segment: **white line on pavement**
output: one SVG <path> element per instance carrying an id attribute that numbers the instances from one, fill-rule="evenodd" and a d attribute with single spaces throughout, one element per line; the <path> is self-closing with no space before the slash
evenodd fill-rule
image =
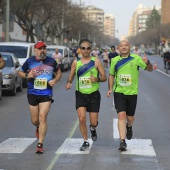
<path id="1" fill-rule="evenodd" d="M 5 142 L 0 143 L 0 153 L 21 153 L 31 144 L 37 139 L 35 138 L 10 138 L 4 141 Z"/>
<path id="2" fill-rule="evenodd" d="M 122 154 L 138 155 L 145 156 L 156 156 L 156 154 L 152 144 L 152 140 L 150 139 L 133 139 L 129 140 L 126 140 L 127 146 L 127 150 L 126 152 L 122 152 Z M 119 139 L 118 127 L 117 126 L 118 119 L 113 119 L 113 139 Z"/>
<path id="3" fill-rule="evenodd" d="M 84 141 L 83 139 L 69 138 L 68 137 L 57 151 L 56 153 L 59 154 L 89 154 L 91 147 L 93 143 L 94 142 L 90 139 L 88 140 L 90 144 L 90 147 L 88 151 L 80 151 L 80 147 L 81 147 Z"/>
<path id="4" fill-rule="evenodd" d="M 150 139 L 132 139 L 130 140 L 126 140 L 127 146 L 127 150 L 126 152 L 122 152 L 122 154 L 138 155 L 145 156 L 156 156 L 156 154 L 153 147 L 152 142 L 152 140 Z"/>
<path id="5" fill-rule="evenodd" d="M 118 126 L 117 128 L 118 119 L 113 119 L 113 138 L 115 139 L 119 139 Z"/>
<path id="6" fill-rule="evenodd" d="M 156 69 L 157 71 L 169 77 L 170 77 L 170 75 L 165 73 L 165 72 L 162 71 L 158 69 Z"/>

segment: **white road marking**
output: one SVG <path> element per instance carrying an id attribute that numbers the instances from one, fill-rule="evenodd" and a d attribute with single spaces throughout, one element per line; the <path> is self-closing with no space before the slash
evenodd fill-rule
<path id="1" fill-rule="evenodd" d="M 118 119 L 113 119 L 113 138 L 115 139 L 119 139 L 118 126 L 117 128 Z"/>
<path id="2" fill-rule="evenodd" d="M 91 147 L 93 143 L 94 142 L 90 139 L 88 140 L 90 144 L 90 147 L 88 151 L 80 151 L 80 147 L 81 147 L 84 141 L 83 139 L 69 138 L 68 137 L 57 151 L 56 153 L 59 154 L 89 154 Z"/>
<path id="3" fill-rule="evenodd" d="M 170 75 L 165 73 L 165 72 L 162 71 L 158 69 L 156 69 L 157 71 L 169 77 L 170 77 Z"/>
<path id="4" fill-rule="evenodd" d="M 127 151 L 121 153 L 124 154 L 138 155 L 145 156 L 156 156 L 156 154 L 153 147 L 152 142 L 152 140 L 150 139 L 133 139 L 129 140 L 126 140 L 127 146 Z"/>
<path id="5" fill-rule="evenodd" d="M 152 140 L 150 139 L 133 139 L 129 140 L 126 140 L 127 146 L 127 151 L 123 152 L 120 153 L 124 154 L 134 155 L 151 156 L 156 156 L 156 154 L 152 144 Z M 115 139 L 119 139 L 118 127 L 117 126 L 118 119 L 113 119 L 113 138 Z"/>
<path id="6" fill-rule="evenodd" d="M 31 144 L 37 139 L 35 138 L 10 138 L 4 141 L 5 142 L 0 143 L 0 153 L 21 153 Z"/>

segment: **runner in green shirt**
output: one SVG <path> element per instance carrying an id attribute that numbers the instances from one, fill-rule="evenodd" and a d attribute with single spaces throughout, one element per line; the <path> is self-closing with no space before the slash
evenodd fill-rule
<path id="1" fill-rule="evenodd" d="M 82 39 L 79 44 L 82 55 L 82 58 L 79 60 L 74 60 L 72 65 L 71 68 L 70 74 L 65 87 L 68 91 L 72 86 L 72 82 L 74 78 L 75 75 L 76 79 L 76 93 L 75 91 L 76 99 L 76 109 L 78 114 L 80 130 L 84 140 L 83 144 L 80 148 L 80 151 L 84 151 L 88 150 L 90 145 L 89 145 L 87 132 L 86 119 L 86 112 L 89 112 L 91 137 L 93 141 L 97 141 L 97 135 L 96 128 L 98 124 L 98 114 L 100 107 L 100 100 L 101 98 L 99 90 L 99 86 L 100 82 L 105 82 L 107 79 L 104 69 L 100 60 L 96 57 L 92 57 L 90 56 L 91 50 L 91 42 L 87 39 Z"/>
<path id="2" fill-rule="evenodd" d="M 138 87 L 139 69 L 140 67 L 144 70 L 146 70 L 150 72 L 153 70 L 153 67 L 149 60 L 145 56 L 142 58 L 139 56 L 135 54 L 130 54 L 130 45 L 128 41 L 124 40 L 120 42 L 119 47 L 120 55 L 112 59 L 111 62 L 110 73 L 108 79 L 108 83 L 109 89 L 106 96 L 110 97 L 110 94 L 114 92 L 114 100 L 115 108 L 118 114 L 118 127 L 120 138 L 120 145 L 119 150 L 122 151 L 126 151 L 127 149 L 127 145 L 125 139 L 125 135 L 129 141 L 131 139 L 133 134 L 132 129 L 132 125 L 134 121 L 134 117 L 136 108 L 137 101 Z"/>

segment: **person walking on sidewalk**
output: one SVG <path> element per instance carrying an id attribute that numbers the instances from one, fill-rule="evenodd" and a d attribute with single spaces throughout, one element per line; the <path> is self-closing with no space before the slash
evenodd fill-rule
<path id="1" fill-rule="evenodd" d="M 100 100 L 101 98 L 99 90 L 99 86 L 100 82 L 105 82 L 107 79 L 106 75 L 101 62 L 97 57 L 94 57 L 90 56 L 91 50 L 91 42 L 87 39 L 82 39 L 79 44 L 82 55 L 82 58 L 79 60 L 74 60 L 71 69 L 65 88 L 67 90 L 71 88 L 74 77 L 76 76 L 76 90 L 75 94 L 76 98 L 76 109 L 78 114 L 79 120 L 79 125 L 81 133 L 83 137 L 84 141 L 83 145 L 80 147 L 80 151 L 85 151 L 89 149 L 89 145 L 87 132 L 86 119 L 86 112 L 89 112 L 90 124 L 91 137 L 93 141 L 97 141 L 97 135 L 96 128 L 98 124 L 98 115 L 100 107 Z"/>
<path id="2" fill-rule="evenodd" d="M 128 41 L 124 40 L 120 42 L 119 47 L 120 55 L 112 59 L 111 64 L 108 80 L 108 88 L 107 97 L 110 97 L 110 94 L 114 92 L 114 100 L 115 108 L 118 114 L 118 127 L 120 139 L 120 143 L 119 150 L 122 151 L 126 151 L 127 149 L 127 145 L 125 139 L 125 135 L 128 140 L 132 139 L 133 134 L 132 127 L 134 121 L 134 117 L 136 108 L 137 100 L 138 89 L 138 85 L 139 67 L 150 72 L 153 70 L 153 67 L 149 60 L 145 56 L 142 58 L 139 56 L 135 54 L 130 54 L 130 45 Z"/>
<path id="3" fill-rule="evenodd" d="M 53 102 L 52 95 L 52 88 L 60 79 L 62 75 L 59 66 L 56 61 L 52 58 L 46 56 L 46 45 L 44 42 L 40 41 L 35 44 L 34 48 L 35 56 L 32 57 L 26 60 L 19 72 L 20 77 L 25 78 L 27 78 L 28 82 L 27 97 L 29 105 L 30 112 L 32 124 L 36 126 L 36 137 L 37 137 L 39 141 L 37 145 L 36 152 L 37 153 L 44 153 L 43 146 L 43 142 L 46 134 L 47 128 L 47 116 L 50 109 L 51 103 Z"/>

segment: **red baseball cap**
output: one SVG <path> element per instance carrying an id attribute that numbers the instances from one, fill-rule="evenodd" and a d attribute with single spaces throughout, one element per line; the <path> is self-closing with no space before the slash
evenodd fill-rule
<path id="1" fill-rule="evenodd" d="M 37 48 L 46 47 L 46 44 L 42 41 L 38 41 L 34 46 L 34 48 Z"/>

